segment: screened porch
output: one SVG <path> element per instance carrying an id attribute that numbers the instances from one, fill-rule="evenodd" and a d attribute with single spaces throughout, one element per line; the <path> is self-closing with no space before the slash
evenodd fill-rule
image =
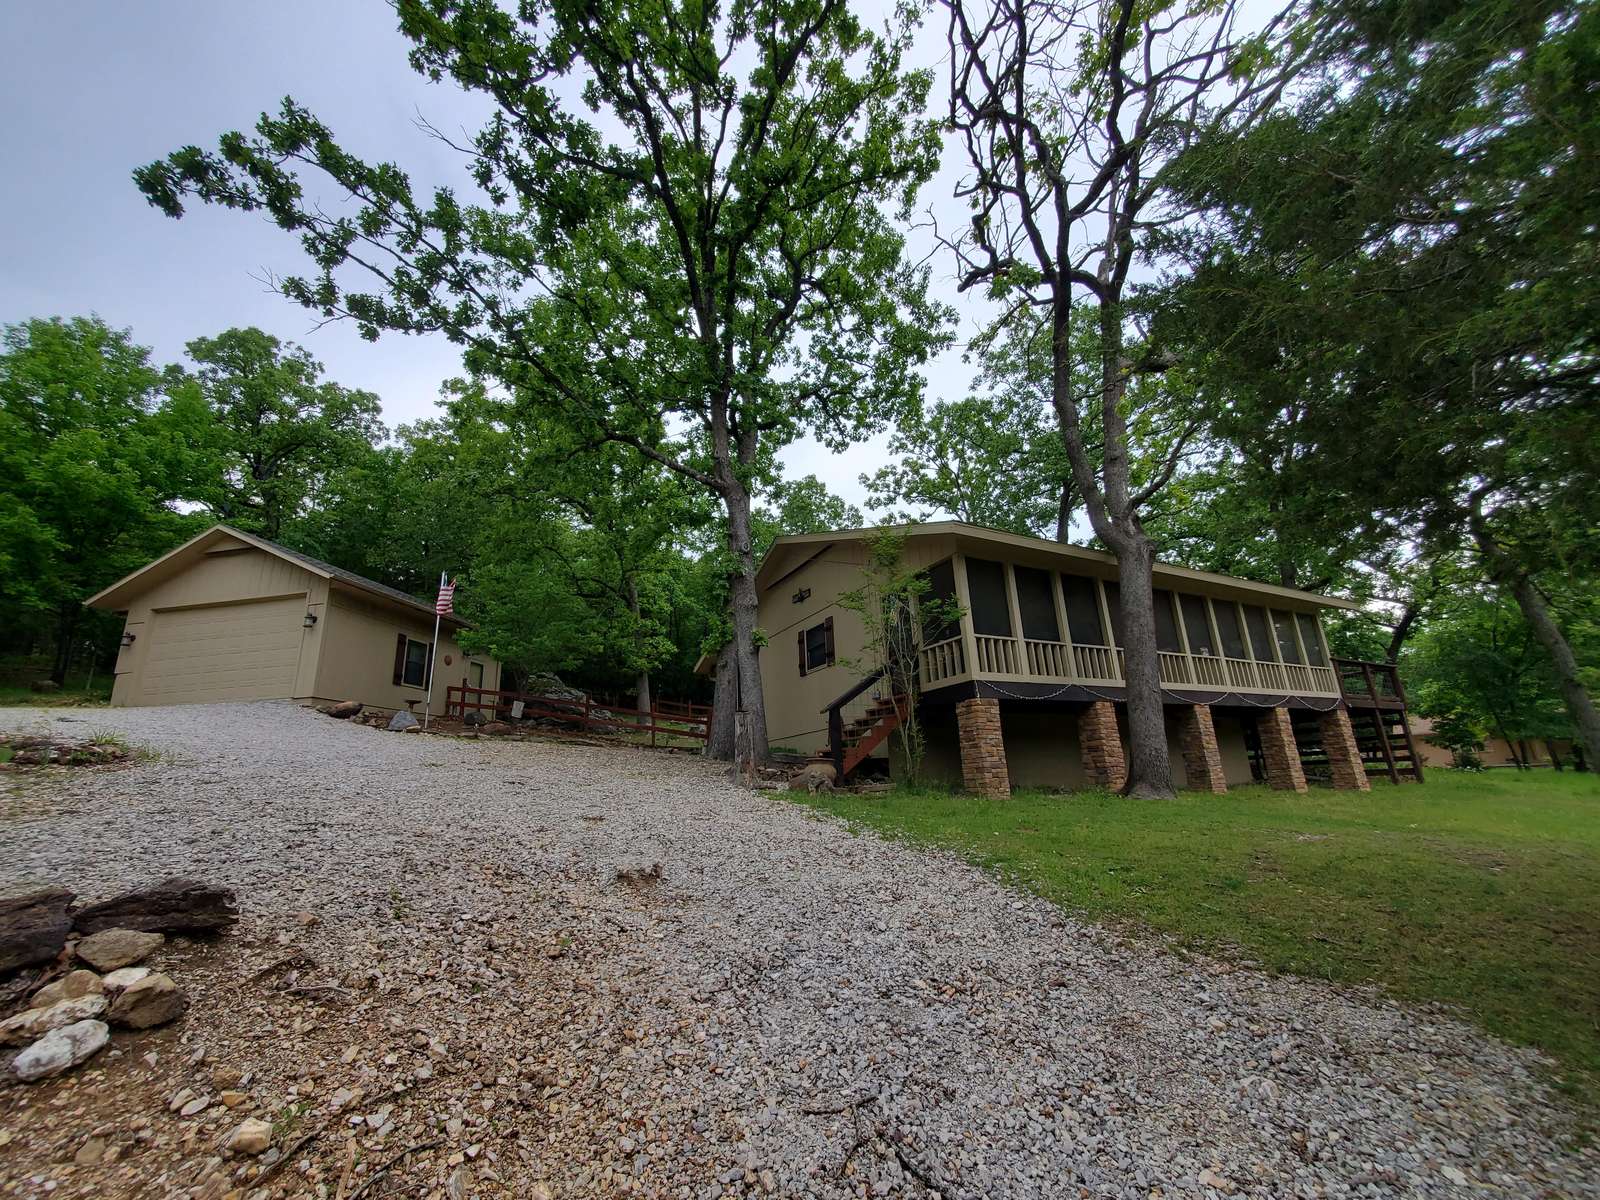
<path id="1" fill-rule="evenodd" d="M 920 651 L 921 685 L 927 690 L 970 680 L 1121 686 L 1124 681 L 1119 589 L 1116 580 L 959 553 L 927 569 L 933 598 L 955 601 L 963 614 L 958 624 L 936 632 Z M 1193 586 L 1158 586 L 1154 593 L 1156 632 L 1162 682 L 1171 688 L 1284 695 L 1339 696 L 1339 682 L 1330 664 L 1325 637 L 1315 608 L 1292 607 L 1268 591 L 1256 598 L 1243 585 L 1227 595 Z"/>

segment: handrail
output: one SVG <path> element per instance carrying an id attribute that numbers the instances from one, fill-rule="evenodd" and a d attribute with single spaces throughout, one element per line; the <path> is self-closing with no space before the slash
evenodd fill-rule
<path id="1" fill-rule="evenodd" d="M 880 668 L 859 681 L 848 690 L 818 711 L 824 714 L 836 710 L 857 697 L 873 684 L 879 681 L 885 674 L 884 668 Z"/>
<path id="2" fill-rule="evenodd" d="M 844 756 L 843 719 L 840 711 L 843 706 L 859 696 L 874 684 L 883 678 L 887 672 L 881 667 L 859 681 L 820 711 L 828 716 L 829 754 L 839 781 L 844 778 Z"/>

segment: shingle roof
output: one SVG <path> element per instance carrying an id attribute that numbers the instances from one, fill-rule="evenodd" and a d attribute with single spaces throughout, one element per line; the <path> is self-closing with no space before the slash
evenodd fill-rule
<path id="1" fill-rule="evenodd" d="M 390 586 L 377 582 L 255 534 L 247 534 L 249 538 L 269 546 L 286 557 L 290 558 L 332 578 L 358 588 L 385 596 L 396 601 L 419 609 L 431 615 L 435 612 L 434 605 Z M 457 616 L 450 616 L 446 618 L 462 626 L 469 624 Z M 220 527 L 232 533 L 241 532 L 224 525 Z"/>

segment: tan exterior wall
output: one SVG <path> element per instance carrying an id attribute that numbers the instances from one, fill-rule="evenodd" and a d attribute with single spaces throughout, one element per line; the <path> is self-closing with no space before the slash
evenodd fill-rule
<path id="1" fill-rule="evenodd" d="M 424 614 L 410 615 L 335 589 L 328 610 L 318 627 L 322 645 L 312 696 L 320 700 L 356 699 L 373 708 L 402 709 L 415 700 L 419 711 L 427 698 L 426 688 L 393 684 L 393 672 L 398 634 L 424 642 L 432 642 L 433 625 Z M 484 666 L 484 688 L 499 689 L 500 663 L 486 656 L 466 656 L 452 634 L 444 631 L 436 655 L 433 708 L 436 713 L 443 711 L 447 686 L 458 686 L 469 673 L 469 663 L 478 662 Z"/>
<path id="2" fill-rule="evenodd" d="M 821 710 L 865 674 L 863 625 L 859 614 L 838 604 L 839 596 L 862 586 L 868 546 L 860 540 L 839 541 L 791 575 L 765 587 L 759 599 L 758 626 L 767 634 L 767 644 L 761 651 L 762 680 L 770 744 L 809 753 L 827 745 L 826 719 Z M 831 617 L 834 622 L 835 662 L 830 666 L 800 675 L 797 634 Z M 908 567 L 930 566 L 952 554 L 950 538 L 916 539 L 907 544 L 905 562 Z M 791 597 L 805 588 L 812 594 L 798 605 Z"/>
<path id="3" fill-rule="evenodd" d="M 326 594 L 326 581 L 276 555 L 251 548 L 204 555 L 180 573 L 158 583 L 139 596 L 127 613 L 124 631 L 136 635 L 133 644 L 119 649 L 112 700 L 114 705 L 136 705 L 148 702 L 143 671 L 153 648 L 161 641 L 160 619 L 163 611 L 191 611 L 206 605 L 225 605 L 245 620 L 251 601 L 297 597 L 314 609 Z M 295 688 L 308 687 L 315 668 L 316 645 L 313 630 L 305 630 L 299 657 Z M 229 611 L 219 611 L 218 620 L 226 620 Z"/>

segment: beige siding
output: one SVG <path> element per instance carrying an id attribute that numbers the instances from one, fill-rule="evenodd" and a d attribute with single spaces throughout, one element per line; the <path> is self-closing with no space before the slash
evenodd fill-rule
<path id="1" fill-rule="evenodd" d="M 296 695 L 306 649 L 303 619 L 309 595 L 322 586 L 319 578 L 275 555 L 247 547 L 219 554 L 201 554 L 187 569 L 160 582 L 139 596 L 128 612 L 124 630 L 136 638 L 119 652 L 112 703 L 122 705 L 189 703 L 218 699 L 270 698 Z M 249 673 L 221 660 L 238 644 L 262 677 L 251 683 Z"/>
<path id="2" fill-rule="evenodd" d="M 388 709 L 406 708 L 408 701 L 415 701 L 419 712 L 427 698 L 426 688 L 393 684 L 394 665 L 398 633 L 423 642 L 433 641 L 433 623 L 420 611 L 415 616 L 336 590 L 331 595 L 327 614 L 319 624 L 322 645 L 313 694 L 325 700 L 357 699 L 370 706 Z M 468 674 L 468 662 L 484 663 L 484 688 L 499 689 L 500 664 L 485 656 L 467 656 L 448 630 L 442 636 L 435 669 L 433 708 L 436 713 L 443 711 L 447 686 L 459 686 Z"/>
<path id="3" fill-rule="evenodd" d="M 826 744 L 826 719 L 821 710 L 866 673 L 863 626 L 859 614 L 838 604 L 840 596 L 862 586 L 868 547 L 857 539 L 835 543 L 817 556 L 818 545 L 796 547 L 791 560 L 775 572 L 775 577 L 800 566 L 795 573 L 765 586 L 759 600 L 758 623 L 769 639 L 761 654 L 762 678 L 770 744 L 811 752 Z M 798 634 L 830 617 L 834 620 L 835 664 L 803 675 L 799 671 Z M 910 541 L 906 548 L 906 566 L 929 566 L 952 553 L 949 538 L 924 538 Z M 810 596 L 797 605 L 793 595 L 809 588 Z"/>

